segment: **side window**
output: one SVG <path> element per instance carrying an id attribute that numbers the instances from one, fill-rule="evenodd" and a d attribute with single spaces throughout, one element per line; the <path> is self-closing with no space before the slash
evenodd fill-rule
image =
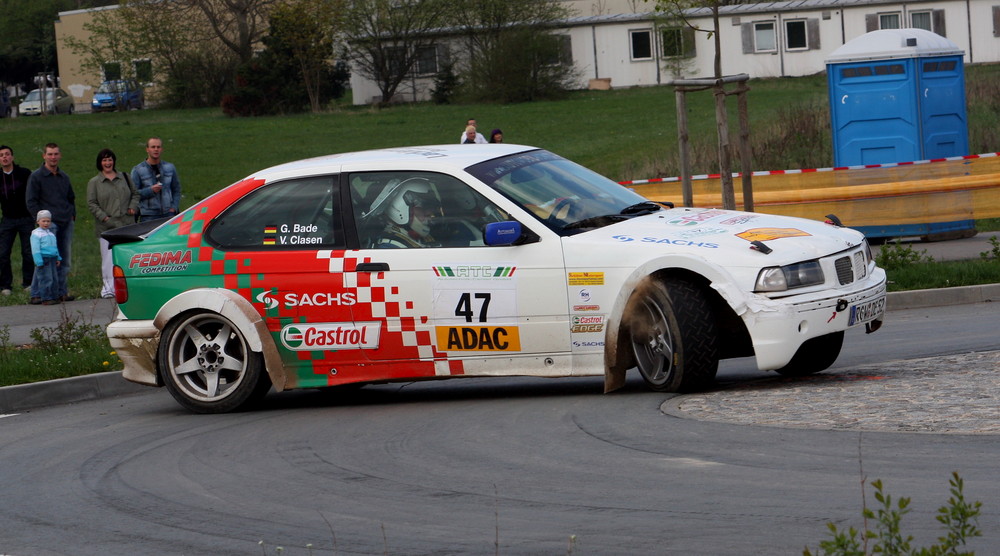
<path id="1" fill-rule="evenodd" d="M 348 179 L 355 218 L 362 248 L 476 247 L 484 245 L 483 232 L 486 223 L 505 220 L 510 216 L 465 183 L 451 176 L 429 172 L 367 172 L 351 174 Z"/>
<path id="2" fill-rule="evenodd" d="M 808 48 L 807 34 L 806 29 L 806 20 L 791 20 L 785 22 L 785 50 L 803 50 Z"/>
<path id="3" fill-rule="evenodd" d="M 775 26 L 773 22 L 753 22 L 754 36 L 754 52 L 775 52 L 777 49 Z"/>
<path id="4" fill-rule="evenodd" d="M 900 13 L 883 13 L 878 15 L 879 29 L 898 29 L 901 27 L 900 22 Z"/>
<path id="5" fill-rule="evenodd" d="M 210 223 L 205 237 L 210 243 L 222 249 L 284 250 L 337 249 L 346 248 L 341 212 L 339 189 L 336 176 L 320 176 L 283 181 L 265 186 L 241 199 Z"/>
<path id="6" fill-rule="evenodd" d="M 648 29 L 643 30 L 635 30 L 629 31 L 630 45 L 630 56 L 632 61 L 648 60 L 652 59 L 652 31 Z"/>

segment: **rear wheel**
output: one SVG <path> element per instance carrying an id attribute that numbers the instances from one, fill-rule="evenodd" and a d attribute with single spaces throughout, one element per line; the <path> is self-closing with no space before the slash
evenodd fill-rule
<path id="1" fill-rule="evenodd" d="M 271 385 L 260 354 L 250 351 L 247 341 L 238 328 L 227 319 L 215 313 L 200 312 L 188 314 L 174 321 L 165 329 L 158 356 L 161 378 L 173 397 L 185 408 L 198 413 L 222 413 L 241 409 L 263 397 Z"/>
<path id="2" fill-rule="evenodd" d="M 683 279 L 669 279 L 662 281 L 649 280 L 633 294 L 625 313 L 624 322 L 637 368 L 645 381 L 653 390 L 669 392 L 689 391 L 707 388 L 713 382 L 718 368 L 719 354 L 716 322 L 705 292 L 695 284 Z"/>
<path id="3" fill-rule="evenodd" d="M 842 347 L 845 333 L 841 331 L 813 338 L 802 344 L 790 362 L 784 367 L 775 371 L 785 376 L 802 376 L 816 373 L 827 369 L 837 360 Z"/>

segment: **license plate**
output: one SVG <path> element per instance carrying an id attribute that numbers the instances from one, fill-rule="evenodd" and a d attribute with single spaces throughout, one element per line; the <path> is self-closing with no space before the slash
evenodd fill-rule
<path id="1" fill-rule="evenodd" d="M 886 298 L 884 296 L 877 299 L 858 305 L 851 306 L 850 311 L 849 326 L 852 326 L 880 318 L 884 312 Z"/>

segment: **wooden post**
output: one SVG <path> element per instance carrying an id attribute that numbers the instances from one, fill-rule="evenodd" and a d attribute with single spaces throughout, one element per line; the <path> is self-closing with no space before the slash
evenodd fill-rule
<path id="1" fill-rule="evenodd" d="M 736 91 L 738 102 L 740 133 L 740 145 L 743 203 L 743 211 L 754 212 L 752 181 L 752 151 L 750 143 L 750 125 L 749 121 L 747 93 L 750 90 L 743 82 Z"/>
<path id="2" fill-rule="evenodd" d="M 677 125 L 680 160 L 680 166 L 682 185 L 683 206 L 688 207 L 693 207 L 692 173 L 690 166 L 690 152 L 687 117 L 686 114 L 686 89 L 678 86 L 675 90 Z"/>
<path id="3" fill-rule="evenodd" d="M 723 82 L 718 80 L 715 87 L 715 95 L 720 177 L 721 192 L 723 208 L 727 210 L 735 210 L 736 206 L 733 185 L 728 123 L 728 116 L 725 101 L 726 94 Z"/>

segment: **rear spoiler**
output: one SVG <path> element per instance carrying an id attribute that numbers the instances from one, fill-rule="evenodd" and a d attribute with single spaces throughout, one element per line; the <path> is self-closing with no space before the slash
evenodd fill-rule
<path id="1" fill-rule="evenodd" d="M 160 219 L 145 221 L 116 228 L 100 233 L 101 237 L 109 243 L 109 247 L 119 244 L 138 242 L 144 240 L 147 235 L 155 229 L 166 222 L 170 217 Z"/>

